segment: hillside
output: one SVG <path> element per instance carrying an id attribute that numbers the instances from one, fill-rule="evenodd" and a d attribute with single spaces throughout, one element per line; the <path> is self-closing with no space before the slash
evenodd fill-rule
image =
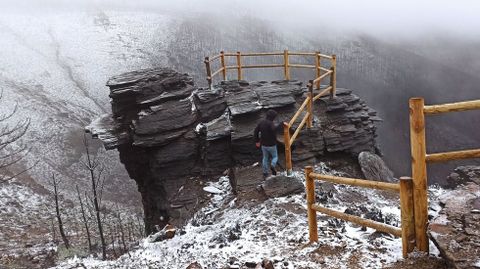
<path id="1" fill-rule="evenodd" d="M 425 96 L 427 103 L 446 102 L 479 98 L 479 60 L 468 56 L 478 50 L 478 43 L 466 40 L 448 40 L 448 45 L 431 48 L 438 41 L 434 39 L 410 40 L 394 44 L 383 39 L 360 33 L 340 33 L 315 26 L 310 29 L 282 28 L 274 22 L 257 17 L 240 15 L 228 16 L 207 13 L 140 8 L 92 8 L 88 9 L 11 10 L 0 8 L 0 89 L 3 93 L 0 108 L 0 113 L 8 113 L 18 103 L 18 110 L 11 122 L 31 118 L 31 126 L 23 140 L 32 148 L 25 161 L 2 173 L 16 172 L 35 164 L 34 168 L 10 183 L 0 183 L 1 203 L 6 208 L 2 214 L 1 236 L 8 243 L 0 245 L 1 255 L 15 253 L 27 245 L 35 254 L 37 245 L 44 249 L 52 249 L 48 242 L 52 236 L 50 218 L 51 193 L 50 178 L 53 172 L 64 181 L 63 190 L 67 204 L 75 199 L 74 188 L 77 183 L 83 191 L 88 189 L 87 175 L 81 161 L 84 156 L 83 139 L 84 127 L 97 117 L 110 112 L 109 90 L 104 86 L 110 77 L 130 71 L 154 67 L 168 67 L 191 74 L 196 85 L 206 86 L 203 58 L 221 51 L 317 51 L 338 56 L 338 87 L 350 88 L 384 119 L 377 129 L 379 145 L 386 161 L 397 177 L 410 174 L 408 118 L 408 98 L 412 96 Z M 475 147 L 480 129 L 480 112 L 468 113 L 435 118 L 428 122 L 428 146 L 430 151 L 439 151 Z M 94 150 L 107 168 L 105 192 L 106 200 L 135 216 L 141 209 L 141 198 L 135 181 L 131 179 L 120 161 L 118 151 L 105 151 L 100 143 L 93 141 Z M 441 167 L 433 165 L 430 171 L 431 181 L 442 183 L 457 162 Z M 272 80 L 281 78 L 281 71 L 245 72 L 246 80 Z M 385 247 L 385 252 L 374 258 L 366 254 L 364 264 L 379 265 L 393 253 Z M 302 232 L 290 231 L 295 240 L 304 237 L 304 216 L 289 214 Z M 369 236 L 356 231 L 352 240 L 347 239 L 346 247 L 353 251 L 355 242 Z M 71 227 L 78 226 L 78 208 L 66 209 L 72 217 L 67 223 Z M 260 215 L 277 207 L 276 200 L 272 204 L 252 206 Z M 292 76 L 303 82 L 313 77 L 307 71 L 292 72 Z M 146 244 L 135 255 L 142 257 L 156 245 Z M 304 204 L 301 195 L 290 198 L 300 208 Z M 239 206 L 223 213 L 233 215 L 244 210 Z M 179 244 L 191 240 L 191 236 L 175 238 Z M 15 248 L 9 249 L 10 241 L 15 242 Z M 290 257 L 300 264 L 301 257 Z M 187 225 L 192 233 L 197 229 Z M 398 243 L 387 239 L 387 244 Z M 309 60 L 300 58 L 302 63 Z M 219 225 L 231 225 L 226 222 Z"/>

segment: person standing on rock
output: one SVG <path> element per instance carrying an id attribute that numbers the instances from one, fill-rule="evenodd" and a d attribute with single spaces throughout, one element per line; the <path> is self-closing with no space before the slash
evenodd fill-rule
<path id="1" fill-rule="evenodd" d="M 271 171 L 272 175 L 276 175 L 275 167 L 277 163 L 278 159 L 276 135 L 276 130 L 277 128 L 273 122 L 277 115 L 277 112 L 271 109 L 266 112 L 266 119 L 263 119 L 256 127 L 254 132 L 254 136 L 257 148 L 261 148 L 263 156 L 262 164 L 263 175 L 265 179 L 269 174 L 269 170 Z M 271 159 L 271 162 L 268 160 Z"/>

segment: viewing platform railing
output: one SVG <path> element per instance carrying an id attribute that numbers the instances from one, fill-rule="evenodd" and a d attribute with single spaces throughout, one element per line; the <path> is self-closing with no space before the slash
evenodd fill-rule
<path id="1" fill-rule="evenodd" d="M 291 147 L 297 137 L 304 126 L 308 128 L 312 127 L 313 123 L 313 103 L 321 97 L 330 94 L 331 97 L 335 96 L 336 88 L 336 55 L 326 55 L 319 52 L 291 52 L 285 50 L 281 52 L 245 53 L 238 52 L 232 53 L 221 51 L 220 54 L 210 57 L 206 57 L 204 62 L 206 66 L 207 80 L 210 88 L 212 86 L 213 80 L 216 76 L 222 76 L 223 80 L 227 80 L 227 72 L 232 69 L 237 71 L 237 80 L 243 80 L 243 69 L 258 68 L 283 68 L 285 80 L 291 80 L 290 71 L 291 68 L 302 68 L 315 70 L 315 75 L 314 79 L 310 80 L 307 85 L 308 89 L 307 97 L 289 122 L 284 122 L 285 166 L 288 174 L 292 169 Z M 265 57 L 268 56 L 283 56 L 283 63 L 244 65 L 242 59 L 246 57 Z M 290 56 L 314 57 L 315 64 L 308 64 L 290 63 Z M 235 57 L 236 61 L 236 65 L 226 65 L 226 58 Z M 305 113 L 297 127 L 293 132 L 292 136 L 290 131 L 304 111 Z M 325 88 L 321 89 L 320 84 L 326 78 L 330 78 L 330 84 Z M 220 61 L 220 68 L 212 72 L 212 63 L 216 61 Z M 322 59 L 326 59 L 330 62 L 330 66 L 322 66 Z M 317 90 L 320 92 L 313 92 Z"/>

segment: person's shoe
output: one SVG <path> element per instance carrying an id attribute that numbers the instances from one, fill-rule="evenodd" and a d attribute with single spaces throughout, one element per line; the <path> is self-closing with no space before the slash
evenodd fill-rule
<path id="1" fill-rule="evenodd" d="M 270 167 L 272 175 L 275 176 L 277 175 L 277 172 L 273 166 Z"/>
<path id="2" fill-rule="evenodd" d="M 266 178 L 267 180 L 268 174 L 265 174 L 264 172 L 263 177 L 264 181 Z"/>

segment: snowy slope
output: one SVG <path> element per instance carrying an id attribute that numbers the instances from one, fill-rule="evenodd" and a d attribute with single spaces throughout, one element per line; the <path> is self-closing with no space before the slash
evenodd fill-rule
<path id="1" fill-rule="evenodd" d="M 203 209 L 172 239 L 156 243 L 150 243 L 147 237 L 140 247 L 114 261 L 100 261 L 93 258 L 79 259 L 71 259 L 55 268 L 70 268 L 82 265 L 88 268 L 185 268 L 195 261 L 205 268 L 223 268 L 227 265 L 238 269 L 246 263 L 258 263 L 265 259 L 273 261 L 276 268 L 380 268 L 402 258 L 401 240 L 387 235 L 380 235 L 371 229 L 363 230 L 358 226 L 333 219 L 320 214 L 318 218 L 319 234 L 319 243 L 308 244 L 308 228 L 306 214 L 306 201 L 303 194 L 273 199 L 260 203 L 254 201 L 244 204 L 238 203 L 229 192 L 228 178 L 222 177 L 214 186 L 219 189 L 223 190 L 223 194 L 214 195 L 209 206 Z M 370 209 L 379 208 L 384 216 L 397 223 L 399 219 L 398 197 L 385 196 L 377 191 L 335 186 L 334 196 L 324 206 L 339 210 L 364 206 Z M 347 200 L 336 200 L 341 197 L 362 197 L 353 205 Z M 439 253 L 432 247 L 432 256 Z M 304 179 L 300 172 L 294 176 Z M 324 183 L 319 188 L 329 188 Z M 436 196 L 441 191 L 434 189 Z"/>
<path id="2" fill-rule="evenodd" d="M 83 127 L 96 117 L 110 111 L 108 91 L 104 85 L 109 77 L 124 72 L 166 63 L 165 57 L 155 57 L 156 51 L 164 50 L 170 34 L 169 30 L 172 19 L 166 15 L 147 13 L 115 12 L 105 13 L 101 11 L 92 12 L 70 11 L 61 10 L 54 12 L 30 13 L 0 12 L 0 87 L 4 92 L 3 104 L 0 108 L 0 112 L 10 111 L 17 102 L 20 109 L 13 121 L 30 117 L 32 124 L 25 140 L 33 149 L 27 160 L 29 164 L 40 161 L 30 173 L 36 180 L 45 184 L 51 173 L 55 171 L 72 180 L 81 178 L 83 171 L 76 165 L 83 153 L 82 142 Z M 112 181 L 119 180 L 128 186 L 129 193 L 135 195 L 135 186 L 129 179 L 119 161 L 116 152 L 105 154 L 105 160 L 112 171 Z"/>

